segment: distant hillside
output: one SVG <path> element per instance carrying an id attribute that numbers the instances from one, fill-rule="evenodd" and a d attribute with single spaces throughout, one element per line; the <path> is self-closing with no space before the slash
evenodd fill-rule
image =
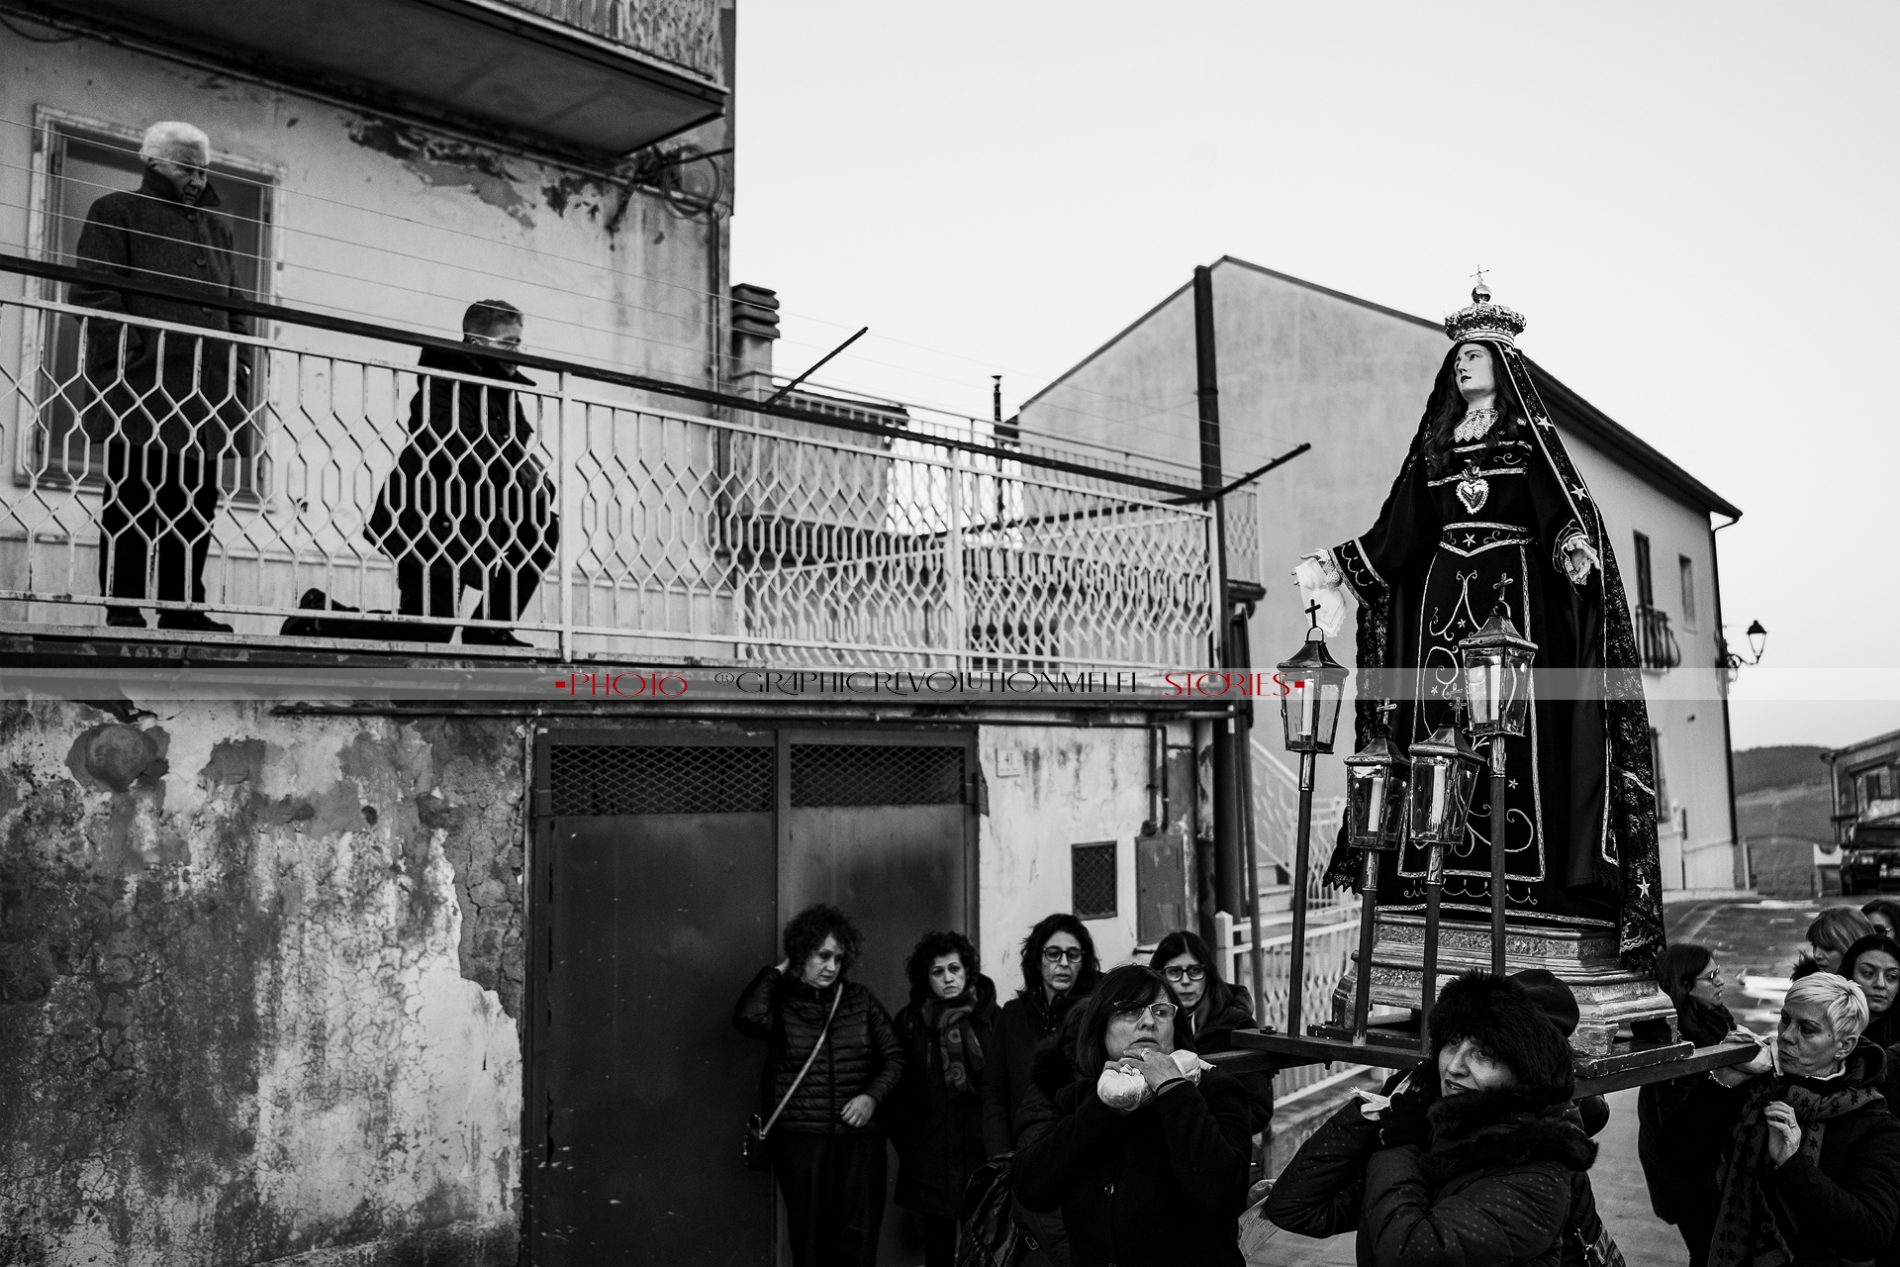
<path id="1" fill-rule="evenodd" d="M 1735 751 L 1733 755 L 1735 790 L 1737 796 L 1764 789 L 1826 783 L 1828 768 L 1819 758 L 1823 747 L 1810 745 L 1777 745 Z"/>

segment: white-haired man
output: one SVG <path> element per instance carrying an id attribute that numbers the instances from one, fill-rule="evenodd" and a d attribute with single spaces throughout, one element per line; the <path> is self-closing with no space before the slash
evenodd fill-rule
<path id="1" fill-rule="evenodd" d="M 203 573 L 219 494 L 218 475 L 249 397 L 248 348 L 219 338 L 163 330 L 109 316 L 84 319 L 84 367 L 93 395 L 83 419 L 88 438 L 105 446 L 105 494 L 101 514 L 100 586 L 108 625 L 142 627 L 141 601 L 204 601 Z M 76 248 L 79 266 L 133 281 L 182 288 L 211 300 L 241 298 L 232 236 L 207 177 L 209 139 L 191 123 L 160 122 L 147 129 L 140 150 L 146 173 L 138 190 L 105 194 L 93 202 Z M 251 331 L 246 315 L 187 297 L 166 298 L 120 289 L 103 280 L 70 287 L 70 302 L 103 313 L 245 335 Z M 162 628 L 229 633 L 231 629 L 199 610 L 161 612 Z"/>

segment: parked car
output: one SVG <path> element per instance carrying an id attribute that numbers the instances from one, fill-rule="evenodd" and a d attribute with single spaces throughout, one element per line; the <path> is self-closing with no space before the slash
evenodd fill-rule
<path id="1" fill-rule="evenodd" d="M 1887 888 L 1900 889 L 1900 849 L 1888 848 L 1850 848 L 1843 851 L 1840 872 L 1842 893 L 1846 895 L 1877 891 Z"/>

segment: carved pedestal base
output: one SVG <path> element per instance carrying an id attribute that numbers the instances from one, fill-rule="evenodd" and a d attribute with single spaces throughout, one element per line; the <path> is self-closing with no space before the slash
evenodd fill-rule
<path id="1" fill-rule="evenodd" d="M 1553 973 L 1574 991 L 1581 1015 L 1571 1046 L 1582 1056 L 1608 1055 L 1620 1027 L 1641 1020 L 1666 1018 L 1674 1035 L 1675 1009 L 1650 976 L 1629 971 L 1618 961 L 1614 931 L 1581 930 L 1513 922 L 1506 927 L 1507 973 L 1540 967 Z M 1417 1010 L 1423 973 L 1424 918 L 1408 913 L 1381 913 L 1377 919 L 1370 992 L 1373 1005 Z M 1438 925 L 1437 988 L 1464 970 L 1491 968 L 1491 940 L 1489 924 L 1444 921 Z M 1332 995 L 1334 1025 L 1351 1028 L 1358 964 L 1354 961 Z"/>

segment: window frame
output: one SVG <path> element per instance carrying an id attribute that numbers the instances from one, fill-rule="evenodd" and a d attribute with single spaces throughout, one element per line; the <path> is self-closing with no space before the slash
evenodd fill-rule
<path id="1" fill-rule="evenodd" d="M 1695 560 L 1686 554 L 1678 554 L 1678 561 L 1682 622 L 1682 627 L 1686 630 L 1695 630 L 1697 621 L 1697 609 L 1695 586 Z"/>
<path id="2" fill-rule="evenodd" d="M 104 145 L 139 145 L 144 129 L 41 104 L 35 106 L 29 168 L 25 254 L 29 259 L 48 260 L 54 187 L 54 155 L 72 138 Z M 212 147 L 210 165 L 260 182 L 257 300 L 274 302 L 278 276 L 283 267 L 280 204 L 287 169 L 281 163 L 269 163 Z M 103 472 L 92 469 L 77 477 L 63 464 L 40 464 L 35 449 L 48 433 L 41 421 L 38 400 L 23 395 L 16 416 L 12 477 L 15 485 L 97 492 L 104 487 Z M 275 486 L 272 444 L 276 430 L 270 400 L 269 357 L 254 380 L 256 448 L 250 460 L 237 462 L 238 482 L 225 504 L 268 508 Z M 58 314 L 26 309 L 21 324 L 21 373 L 36 382 L 52 341 L 49 326 Z M 63 284 L 39 277 L 24 278 L 24 298 L 31 302 L 58 302 Z M 253 337 L 272 340 L 277 333 L 274 321 L 254 321 Z"/>
<path id="3" fill-rule="evenodd" d="M 1655 611 L 1651 540 L 1646 532 L 1633 531 L 1633 548 L 1635 559 L 1636 583 L 1639 606 Z"/>

